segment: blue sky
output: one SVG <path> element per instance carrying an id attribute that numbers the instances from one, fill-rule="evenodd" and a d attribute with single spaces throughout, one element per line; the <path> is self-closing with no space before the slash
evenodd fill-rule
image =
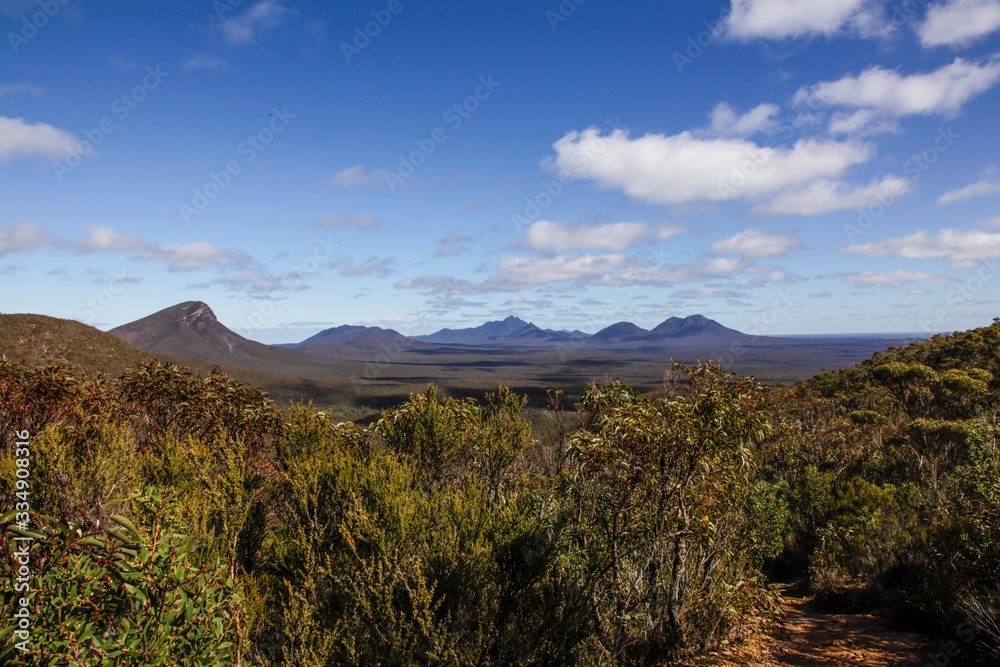
<path id="1" fill-rule="evenodd" d="M 372 324 L 416 334 L 516 315 L 546 327 L 592 331 L 624 319 L 648 328 L 671 316 L 703 313 L 731 327 L 765 334 L 959 330 L 989 323 L 998 313 L 1000 234 L 1000 0 L 737 0 L 731 3 L 580 0 L 478 3 L 391 0 L 333 3 L 281 0 L 154 3 L 75 0 L 0 0 L 0 273 L 3 312 L 38 312 L 109 328 L 185 300 L 206 300 L 225 324 L 263 342 L 295 342 L 326 326 Z"/>

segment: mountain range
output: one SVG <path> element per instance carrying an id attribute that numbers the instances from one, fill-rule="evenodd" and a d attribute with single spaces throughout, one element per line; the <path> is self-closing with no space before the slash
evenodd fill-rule
<path id="1" fill-rule="evenodd" d="M 630 322 L 618 322 L 590 335 L 579 331 L 545 329 L 515 316 L 463 329 L 445 329 L 426 335 L 408 337 L 390 328 L 348 325 L 334 326 L 293 344 L 269 345 L 250 340 L 225 326 L 206 303 L 190 300 L 105 332 L 72 321 L 36 315 L 0 315 L 0 354 L 34 365 L 64 360 L 75 366 L 112 376 L 154 357 L 204 373 L 216 367 L 237 378 L 263 388 L 281 400 L 315 400 L 321 404 L 350 403 L 363 412 L 384 404 L 395 404 L 432 382 L 457 392 L 484 392 L 504 383 L 529 393 L 538 404 L 545 401 L 544 387 L 560 387 L 577 394 L 592 381 L 618 377 L 646 390 L 657 387 L 672 359 L 688 364 L 713 358 L 733 372 L 752 375 L 765 382 L 791 382 L 825 370 L 848 366 L 890 346 L 908 343 L 914 338 L 877 336 L 863 337 L 770 337 L 747 335 L 701 315 L 672 317 L 647 330 Z"/>
<path id="2" fill-rule="evenodd" d="M 262 356 L 274 361 L 296 361 L 293 351 L 333 357 L 387 349 L 426 349 L 430 346 L 553 347 L 569 344 L 590 348 L 689 347 L 693 344 L 717 346 L 730 341 L 743 341 L 752 337 L 724 326 L 702 315 L 669 318 L 649 331 L 629 322 L 619 322 L 592 334 L 575 331 L 545 329 L 514 316 L 473 327 L 458 329 L 445 328 L 431 334 L 408 337 L 392 329 L 366 326 L 343 325 L 326 329 L 299 342 L 280 345 L 267 345 L 250 340 L 225 327 L 207 304 L 195 300 L 170 307 L 148 316 L 113 329 L 109 333 L 137 348 L 151 352 L 191 357 L 214 362 L 259 360 Z"/>

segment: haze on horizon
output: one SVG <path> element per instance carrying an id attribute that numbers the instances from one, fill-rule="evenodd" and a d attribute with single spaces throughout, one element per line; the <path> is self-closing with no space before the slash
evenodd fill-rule
<path id="1" fill-rule="evenodd" d="M 5 312 L 30 312 L 75 319 L 107 330 L 184 301 L 205 301 L 229 327 L 262 342 L 291 342 L 340 324 L 381 326 L 412 336 L 517 316 L 544 328 L 594 331 L 623 320 L 648 329 L 670 317 L 701 313 L 731 328 L 779 334 L 953 331 L 989 324 L 997 313 L 1000 237 L 1000 132 L 1000 0 L 935 0 L 927 2 L 734 0 L 732 4 L 569 1 L 490 5 L 399 0 L 336 4 L 282 0 L 152 3 L 113 7 L 90 0 L 0 0 L 0 198 L 0 260 Z"/>

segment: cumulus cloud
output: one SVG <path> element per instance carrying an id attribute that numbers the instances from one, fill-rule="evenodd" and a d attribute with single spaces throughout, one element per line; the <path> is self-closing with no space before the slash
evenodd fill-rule
<path id="1" fill-rule="evenodd" d="M 0 256 L 15 253 L 30 251 L 50 244 L 54 241 L 46 230 L 27 222 L 22 222 L 15 225 L 0 229 Z"/>
<path id="2" fill-rule="evenodd" d="M 876 242 L 849 245 L 841 248 L 844 252 L 872 257 L 894 257 L 910 259 L 925 259 L 944 260 L 959 268 L 967 268 L 973 266 L 980 260 L 989 259 L 1000 255 L 1000 233 L 978 229 L 966 230 L 946 228 L 933 235 L 923 230 L 904 236 L 891 238 Z"/>
<path id="3" fill-rule="evenodd" d="M 134 250 L 147 249 L 154 246 L 147 241 L 137 236 L 123 234 L 109 226 L 97 225 L 87 225 L 87 237 L 82 241 L 70 244 L 79 252 L 121 252 Z"/>
<path id="4" fill-rule="evenodd" d="M 997 171 L 994 166 L 985 172 L 982 178 L 978 181 L 960 188 L 946 192 L 939 197 L 936 201 L 937 206 L 943 206 L 977 197 L 1000 194 L 1000 178 L 997 177 Z"/>
<path id="5" fill-rule="evenodd" d="M 333 227 L 344 228 L 351 228 L 359 230 L 374 230 L 380 228 L 382 224 L 381 220 L 374 214 L 370 212 L 364 212 L 358 215 L 340 214 L 336 214 L 325 217 L 316 222 L 316 227 L 321 228 Z"/>
<path id="6" fill-rule="evenodd" d="M 277 0 L 263 0 L 252 5 L 245 11 L 222 22 L 221 27 L 224 37 L 233 44 L 240 44 L 253 43 L 258 38 L 271 32 L 278 27 L 281 23 L 292 11 Z"/>
<path id="7" fill-rule="evenodd" d="M 60 158 L 73 151 L 78 141 L 73 135 L 45 123 L 29 123 L 21 118 L 12 118 L 0 116 L 0 162 L 5 162 L 24 157 Z"/>
<path id="8" fill-rule="evenodd" d="M 246 260 L 250 258 L 240 251 L 219 247 L 204 241 L 196 241 L 178 244 L 151 244 L 137 253 L 140 259 L 159 261 L 165 263 L 168 271 L 190 271 L 214 267 L 226 260 Z"/>
<path id="9" fill-rule="evenodd" d="M 576 281 L 589 282 L 612 273 L 629 264 L 629 260 L 622 254 L 611 253 L 607 254 L 563 255 L 545 258 L 525 257 L 502 257 L 498 263 L 498 276 L 494 282 L 504 285 L 531 286 L 539 284 L 563 281 Z"/>
<path id="10" fill-rule="evenodd" d="M 790 252 L 801 250 L 803 245 L 800 239 L 795 235 L 787 232 L 769 233 L 756 228 L 752 228 L 731 237 L 717 242 L 712 245 L 713 252 L 720 254 L 735 254 L 750 258 L 760 258 L 784 256 Z"/>
<path id="11" fill-rule="evenodd" d="M 700 138 L 688 131 L 676 135 L 650 134 L 632 139 L 626 131 L 616 130 L 607 135 L 592 127 L 582 132 L 570 132 L 554 144 L 555 156 L 546 161 L 550 168 L 567 173 L 575 178 L 593 180 L 599 187 L 621 189 L 633 198 L 655 204 L 681 204 L 739 199 L 760 200 L 818 181 L 840 178 L 851 168 L 871 159 L 875 151 L 870 144 L 851 141 L 801 139 L 790 147 L 766 147 L 741 138 Z"/>
<path id="12" fill-rule="evenodd" d="M 168 271 L 188 271 L 221 266 L 225 264 L 247 264 L 252 260 L 242 251 L 220 247 L 203 241 L 174 244 L 157 244 L 137 236 L 122 234 L 110 226 L 88 225 L 86 235 L 82 240 L 55 236 L 43 229 L 29 223 L 22 223 L 0 230 L 0 254 L 29 251 L 43 247 L 59 248 L 81 253 L 116 252 L 130 253 L 134 259 L 164 262 Z"/>
<path id="13" fill-rule="evenodd" d="M 984 62 L 978 63 L 957 58 L 950 64 L 928 73 L 905 75 L 878 67 L 872 67 L 857 75 L 848 75 L 834 81 L 828 81 L 801 88 L 794 96 L 793 102 L 799 105 L 844 107 L 869 110 L 883 117 L 896 118 L 915 115 L 955 115 L 968 100 L 992 87 L 1000 78 L 1000 58 L 995 56 Z"/>
<path id="14" fill-rule="evenodd" d="M 762 104 L 741 115 L 728 103 L 723 102 L 716 105 L 710 115 L 711 122 L 708 131 L 716 136 L 726 136 L 747 137 L 759 133 L 766 133 L 773 132 L 776 128 L 777 122 L 775 118 L 780 111 L 778 106 L 771 104 Z"/>
<path id="15" fill-rule="evenodd" d="M 943 275 L 926 272 L 901 271 L 887 272 L 870 271 L 847 273 L 834 273 L 835 278 L 849 282 L 862 287 L 887 286 L 895 286 L 915 282 L 951 282 L 953 279 Z"/>
<path id="16" fill-rule="evenodd" d="M 826 180 L 818 180 L 798 189 L 790 189 L 755 207 L 754 212 L 766 215 L 798 215 L 803 216 L 820 215 L 840 210 L 863 208 L 890 196 L 896 197 L 904 195 L 911 191 L 912 183 L 906 179 L 891 176 L 864 186 L 852 186 L 842 181 Z"/>
<path id="17" fill-rule="evenodd" d="M 684 228 L 670 223 L 652 224 L 641 222 L 621 222 L 593 225 L 581 225 L 573 226 L 563 222 L 540 220 L 529 226 L 517 245 L 537 252 L 560 253 L 575 250 L 621 251 L 644 243 L 667 240 L 683 232 Z"/>
<path id="18" fill-rule="evenodd" d="M 917 29 L 922 44 L 926 47 L 946 45 L 951 46 L 964 46 L 980 39 L 1000 28 L 1000 0 L 950 0 L 929 6 L 925 20 Z"/>
<path id="19" fill-rule="evenodd" d="M 733 38 L 746 41 L 760 38 L 771 39 L 794 38 L 813 35 L 830 36 L 851 25 L 863 30 L 872 21 L 868 0 L 812 0 L 805 2 L 798 0 L 733 0 L 731 12 L 727 20 L 727 35 Z"/>
<path id="20" fill-rule="evenodd" d="M 368 173 L 362 165 L 356 165 L 337 172 L 330 180 L 331 185 L 338 188 L 347 189 L 351 189 L 373 184 L 373 183 L 384 182 L 387 174 L 387 169 L 379 169 Z"/>
<path id="21" fill-rule="evenodd" d="M 901 129 L 895 119 L 885 117 L 871 109 L 861 109 L 856 111 L 846 112 L 836 112 L 832 114 L 829 124 L 829 132 L 833 135 L 847 135 L 857 137 L 865 137 L 888 133 L 898 133 Z"/>

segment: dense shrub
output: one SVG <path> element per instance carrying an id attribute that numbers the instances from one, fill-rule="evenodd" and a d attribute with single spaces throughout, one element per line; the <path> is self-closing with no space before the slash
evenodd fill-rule
<path id="1" fill-rule="evenodd" d="M 127 504 L 132 520 L 112 513 L 91 516 L 81 523 L 37 517 L 31 530 L 4 523 L 8 536 L 34 537 L 30 551 L 30 593 L 17 593 L 12 586 L 4 586 L 2 611 L 5 619 L 12 618 L 19 594 L 29 596 L 31 616 L 30 636 L 23 652 L 14 646 L 19 640 L 9 626 L 0 632 L 5 644 L 0 650 L 2 664 L 135 665 L 219 666 L 232 664 L 238 638 L 235 625 L 240 602 L 233 580 L 221 565 L 201 560 L 184 533 L 186 527 L 175 502 L 164 501 L 155 489 L 150 488 L 133 496 Z M 5 540 L 5 569 L 11 572 L 22 559 L 14 559 L 13 541 Z"/>
<path id="2" fill-rule="evenodd" d="M 336 422 L 310 405 L 279 412 L 265 394 L 216 373 L 200 378 L 180 368 L 153 363 L 116 380 L 85 380 L 63 366 L 32 370 L 0 360 L 0 427 L 31 431 L 34 654 L 11 653 L 14 563 L 5 539 L 0 661 L 83 664 L 273 665 L 652 665 L 758 631 L 776 609 L 762 570 L 775 555 L 827 599 L 879 607 L 893 620 L 930 628 L 973 622 L 980 638 L 997 646 L 997 579 L 1000 568 L 1000 486 L 1000 324 L 876 355 L 860 365 L 773 392 L 707 364 L 673 368 L 670 394 L 655 400 L 621 383 L 593 385 L 574 416 L 563 412 L 561 394 L 553 390 L 546 425 L 550 447 L 533 438 L 523 398 L 503 386 L 480 402 L 452 397 L 434 387 L 385 412 L 371 428 Z M 14 507 L 15 451 L 7 439 L 0 448 L 0 508 Z"/>
<path id="3" fill-rule="evenodd" d="M 570 550 L 588 594 L 595 641 L 603 652 L 624 664 L 652 664 L 679 647 L 708 645 L 749 630 L 772 609 L 760 572 L 764 559 L 777 553 L 783 529 L 783 510 L 769 485 L 757 479 L 759 457 L 754 446 L 767 435 L 761 388 L 749 379 L 735 380 L 707 363 L 690 371 L 690 397 L 656 402 L 619 383 L 591 388 L 581 402 L 589 417 L 587 426 L 574 437 L 566 486 L 574 517 Z"/>

